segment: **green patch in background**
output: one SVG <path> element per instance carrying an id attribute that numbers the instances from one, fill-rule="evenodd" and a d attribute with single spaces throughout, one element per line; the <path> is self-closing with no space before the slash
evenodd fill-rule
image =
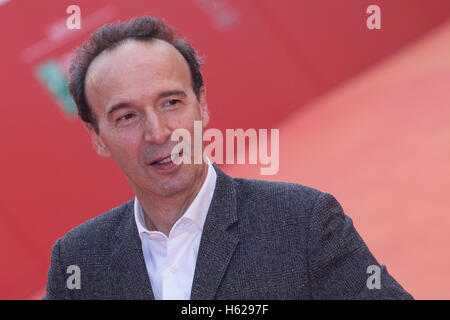
<path id="1" fill-rule="evenodd" d="M 52 60 L 43 62 L 36 67 L 36 72 L 38 77 L 40 81 L 52 95 L 56 99 L 59 106 L 63 109 L 64 113 L 70 116 L 76 116 L 77 112 L 76 106 L 68 90 L 67 84 L 67 80 L 63 72 L 61 71 L 58 63 Z"/>

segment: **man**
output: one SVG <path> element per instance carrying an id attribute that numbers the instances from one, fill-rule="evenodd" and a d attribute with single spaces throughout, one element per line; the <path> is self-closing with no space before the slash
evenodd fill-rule
<path id="1" fill-rule="evenodd" d="M 409 299 L 413 298 L 388 274 L 386 267 L 378 264 L 333 196 L 302 185 L 231 178 L 209 162 L 198 164 L 176 163 L 174 159 L 185 155 L 173 153 L 174 142 L 170 138 L 172 131 L 181 128 L 193 132 L 194 121 L 201 121 L 204 128 L 209 120 L 205 88 L 200 71 L 201 61 L 186 40 L 175 39 L 170 28 L 156 18 L 142 17 L 129 22 L 103 26 L 93 34 L 89 42 L 80 47 L 71 67 L 70 89 L 97 152 L 102 156 L 114 158 L 136 195 L 134 199 L 71 230 L 53 246 L 45 299 Z M 80 276 L 78 285 L 70 285 L 68 270 L 69 266 L 76 266 Z M 372 284 L 371 271 L 376 278 Z"/>

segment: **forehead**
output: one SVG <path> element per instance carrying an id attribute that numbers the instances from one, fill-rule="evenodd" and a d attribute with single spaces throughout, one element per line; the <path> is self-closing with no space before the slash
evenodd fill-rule
<path id="1" fill-rule="evenodd" d="M 114 49 L 103 52 L 93 60 L 87 71 L 85 83 L 86 96 L 90 105 L 95 108 L 104 107 L 114 98 L 138 98 L 142 95 L 148 95 L 157 94 L 159 90 L 177 89 L 187 90 L 190 85 L 190 72 L 188 64 L 182 55 L 171 45 L 163 40 L 154 39 L 149 41 L 128 40 Z"/>

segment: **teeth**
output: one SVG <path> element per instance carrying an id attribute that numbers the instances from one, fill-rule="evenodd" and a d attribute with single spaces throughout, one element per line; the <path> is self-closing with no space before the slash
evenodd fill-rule
<path id="1" fill-rule="evenodd" d="M 158 161 L 157 162 L 157 163 L 162 164 L 167 163 L 171 161 L 171 156 L 168 157 L 162 160 Z"/>
<path id="2" fill-rule="evenodd" d="M 178 162 L 178 158 L 182 157 L 181 156 L 180 154 L 173 154 L 171 155 L 166 158 L 159 161 L 154 162 L 160 164 L 162 164 L 167 163 L 171 161 L 173 161 L 175 164 L 177 160 Z"/>

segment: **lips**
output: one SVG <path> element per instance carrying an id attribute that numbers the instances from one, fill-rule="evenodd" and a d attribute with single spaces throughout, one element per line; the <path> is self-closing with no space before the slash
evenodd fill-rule
<path id="1" fill-rule="evenodd" d="M 153 166 L 156 165 L 160 165 L 170 163 L 172 163 L 172 155 L 170 154 L 168 154 L 157 158 L 149 163 L 149 164 Z M 182 158 L 183 152 L 181 151 L 178 156 Z"/>
<path id="2" fill-rule="evenodd" d="M 167 163 L 171 161 L 171 155 L 167 155 L 167 156 L 160 157 L 155 160 L 149 164 L 153 165 L 156 164 L 160 164 Z"/>

